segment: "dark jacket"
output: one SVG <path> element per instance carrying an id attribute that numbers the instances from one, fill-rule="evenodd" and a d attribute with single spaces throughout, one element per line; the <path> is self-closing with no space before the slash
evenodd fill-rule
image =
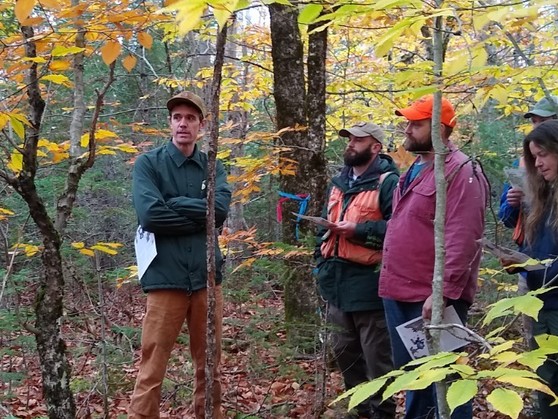
<path id="1" fill-rule="evenodd" d="M 558 233 L 549 223 L 548 214 L 537 230 L 536 236 L 533 242 L 529 244 L 525 243 L 520 248 L 521 251 L 533 258 L 538 260 L 555 259 L 558 257 Z M 545 284 L 552 280 L 558 273 L 558 261 L 556 261 L 545 269 L 529 271 L 526 273 L 527 283 L 530 290 L 535 290 L 541 288 Z M 558 288 L 536 296 L 544 302 L 543 310 L 558 310 Z M 558 286 L 558 278 L 550 285 Z"/>
<path id="2" fill-rule="evenodd" d="M 141 228 L 155 234 L 157 254 L 140 280 L 144 291 L 159 289 L 178 289 L 190 292 L 205 288 L 207 275 L 206 248 L 206 200 L 207 156 L 196 147 L 192 156 L 187 157 L 170 141 L 165 145 L 150 151 L 138 157 L 135 163 L 133 173 L 133 201 Z M 226 174 L 223 166 L 218 160 L 216 172 L 215 208 L 216 228 L 221 227 L 226 218 L 230 203 L 231 194 L 226 181 Z M 221 283 L 222 279 L 221 268 L 223 260 L 219 247 L 216 243 L 216 283 Z"/>
<path id="3" fill-rule="evenodd" d="M 315 256 L 317 263 L 317 271 L 319 289 L 323 298 L 343 311 L 350 312 L 376 310 L 383 309 L 383 304 L 378 295 L 379 265 L 362 265 L 336 257 L 332 257 L 324 260 L 320 251 L 321 239 L 327 230 L 319 229 Z M 379 180 L 381 173 L 392 172 L 383 180 L 380 190 L 380 207 L 384 220 L 373 221 L 357 224 L 355 235 L 352 240 L 366 247 L 381 250 L 386 229 L 386 221 L 390 219 L 392 211 L 392 194 L 397 185 L 399 177 L 397 169 L 391 157 L 384 155 L 379 155 L 365 172 L 349 187 L 349 180 L 350 168 L 345 166 L 340 174 L 332 179 L 332 184 L 329 189 L 334 185 L 344 192 L 344 201 L 348 203 L 352 198 L 361 192 L 378 189 Z M 322 216 L 327 219 L 327 200 Z"/>

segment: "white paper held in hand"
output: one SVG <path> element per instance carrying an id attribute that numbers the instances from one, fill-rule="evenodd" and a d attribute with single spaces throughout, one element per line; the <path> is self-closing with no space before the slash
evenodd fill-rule
<path id="1" fill-rule="evenodd" d="M 425 332 L 423 318 L 420 316 L 396 327 L 396 329 L 402 341 L 408 352 L 413 359 L 417 359 L 429 355 Z M 467 332 L 459 328 L 453 328 L 449 330 L 442 330 L 440 337 L 440 343 L 442 351 L 451 351 L 465 346 L 468 342 L 467 338 L 468 336 Z M 453 306 L 449 306 L 444 309 L 442 324 L 454 324 L 463 325 Z"/>
<path id="2" fill-rule="evenodd" d="M 155 234 L 145 230 L 140 226 L 138 226 L 134 242 L 135 251 L 138 270 L 138 279 L 141 279 L 143 275 L 157 254 Z"/>

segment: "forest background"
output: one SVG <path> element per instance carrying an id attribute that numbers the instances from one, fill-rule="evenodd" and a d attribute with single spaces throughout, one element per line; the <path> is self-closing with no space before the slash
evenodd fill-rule
<path id="1" fill-rule="evenodd" d="M 336 135 L 340 128 L 368 119 L 386 127 L 388 150 L 403 171 L 413 159 L 401 149 L 403 122 L 392 112 L 420 96 L 440 90 L 455 106 L 459 116 L 454 141 L 481 163 L 492 184 L 492 210 L 496 209 L 505 177 L 503 172 L 519 155 L 523 136 L 532 126 L 522 115 L 541 97 L 558 92 L 556 64 L 558 9 L 555 1 L 455 1 L 442 3 L 399 0 L 321 2 L 194 0 L 159 3 L 140 1 L 18 0 L 0 4 L 0 181 L 0 333 L 2 358 L 0 412 L 1 417 L 117 417 L 125 414 L 136 371 L 144 299 L 135 276 L 133 238 L 137 222 L 130 201 L 130 174 L 135 156 L 169 140 L 166 99 L 183 89 L 196 91 L 210 104 L 218 92 L 218 112 L 213 112 L 211 123 L 219 128 L 219 156 L 228 167 L 235 198 L 221 244 L 227 255 L 224 367 L 226 408 L 230 417 L 336 417 L 338 411 L 326 405 L 342 390 L 339 375 L 327 360 L 326 330 L 317 313 L 322 306 L 315 292 L 312 270 L 313 225 L 295 222 L 294 211 L 319 216 L 328 178 L 340 168 L 345 142 Z M 192 374 L 184 334 L 171 361 L 163 393 L 163 411 L 170 417 L 188 417 Z M 482 335 L 490 332 L 483 323 L 486 306 L 515 293 L 515 278 L 500 272 L 494 259 L 484 258 L 478 300 L 472 311 L 471 327 Z M 486 380 L 480 387 L 474 410 L 477 417 L 497 417 L 502 408 L 486 402 L 498 380 Z M 432 35 L 435 20 L 443 20 L 443 78 L 435 77 Z M 489 210 L 486 237 L 511 246 L 509 237 Z M 219 49 L 218 32 L 226 26 L 221 86 L 214 79 Z M 522 351 L 516 328 L 506 328 L 505 342 Z M 528 390 L 519 394 L 528 405 Z"/>

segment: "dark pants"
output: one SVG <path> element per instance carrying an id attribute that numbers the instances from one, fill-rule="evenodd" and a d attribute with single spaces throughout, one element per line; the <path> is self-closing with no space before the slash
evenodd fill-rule
<path id="1" fill-rule="evenodd" d="M 410 303 L 400 302 L 388 299 L 384 299 L 384 304 L 385 312 L 391 343 L 395 368 L 400 368 L 412 360 L 396 329 L 397 326 L 422 315 L 422 309 L 424 302 Z M 428 419 L 437 417 L 436 407 L 437 403 L 436 398 L 435 385 L 433 384 L 424 390 L 406 391 L 406 405 L 405 419 Z M 469 402 L 456 408 L 451 416 L 452 419 L 468 419 L 472 418 L 472 403 Z M 461 301 L 456 301 L 452 303 L 464 325 L 467 317 L 468 304 Z"/>
<path id="2" fill-rule="evenodd" d="M 346 389 L 352 388 L 360 384 L 381 376 L 387 373 L 393 369 L 389 336 L 386 326 L 384 311 L 380 310 L 352 312 L 345 312 L 332 305 L 328 306 L 328 320 L 332 327 L 332 345 L 337 364 L 343 375 Z M 355 408 L 359 415 L 365 417 L 373 417 L 395 418 L 395 403 L 391 398 L 380 404 L 381 400 L 381 391 Z"/>
<path id="3" fill-rule="evenodd" d="M 558 310 L 543 310 L 539 311 L 538 320 L 533 322 L 533 327 L 532 329 L 534 337 L 541 334 L 546 334 L 558 336 Z M 558 358 L 554 355 L 550 355 L 541 367 L 538 368 L 537 373 L 556 394 L 558 394 Z M 558 406 L 550 406 L 554 399 L 544 393 L 540 392 L 538 394 L 540 414 L 542 419 L 554 419 L 558 418 Z M 532 342 L 532 346 L 537 347 L 536 343 Z"/>

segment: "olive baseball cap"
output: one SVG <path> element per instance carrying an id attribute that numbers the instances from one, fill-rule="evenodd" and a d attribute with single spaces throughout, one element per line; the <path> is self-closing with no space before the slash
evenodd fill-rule
<path id="1" fill-rule="evenodd" d="M 341 129 L 338 134 L 342 137 L 348 137 L 351 135 L 358 137 L 364 137 L 371 136 L 377 141 L 382 144 L 383 144 L 385 137 L 384 131 L 378 125 L 368 122 L 360 122 L 347 129 Z"/>
<path id="2" fill-rule="evenodd" d="M 531 110 L 524 115 L 524 118 L 531 118 L 532 116 L 549 117 L 557 114 L 556 110 L 556 106 L 558 106 L 558 96 L 553 95 L 552 98 L 555 104 L 551 103 L 547 97 L 543 98 L 536 103 L 532 110 Z"/>
<path id="3" fill-rule="evenodd" d="M 182 91 L 184 92 L 179 93 L 168 100 L 167 105 L 168 110 L 171 111 L 176 106 L 180 104 L 186 104 L 194 107 L 198 109 L 202 116 L 202 118 L 206 118 L 206 112 L 204 104 L 202 99 L 194 93 L 186 91 Z"/>

